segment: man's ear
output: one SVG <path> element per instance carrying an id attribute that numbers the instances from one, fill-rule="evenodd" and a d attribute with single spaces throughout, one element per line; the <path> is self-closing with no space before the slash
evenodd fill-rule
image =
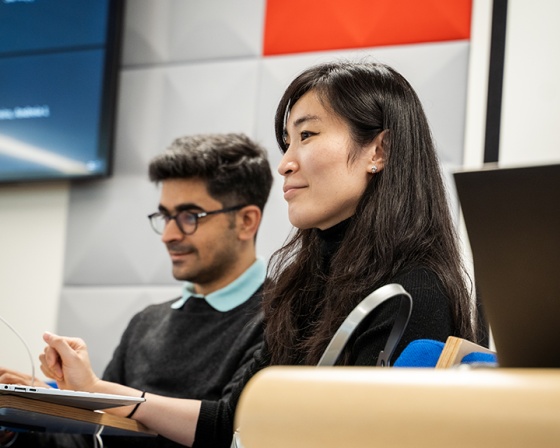
<path id="1" fill-rule="evenodd" d="M 376 136 L 374 140 L 369 144 L 367 145 L 366 149 L 369 155 L 369 160 L 370 164 L 367 168 L 368 171 L 373 174 L 377 173 L 382 170 L 384 166 L 385 160 L 384 138 L 388 130 L 384 130 Z"/>
<path id="2" fill-rule="evenodd" d="M 237 212 L 236 221 L 237 230 L 239 239 L 243 241 L 253 239 L 257 233 L 262 217 L 262 213 L 259 207 L 255 205 L 248 205 Z"/>

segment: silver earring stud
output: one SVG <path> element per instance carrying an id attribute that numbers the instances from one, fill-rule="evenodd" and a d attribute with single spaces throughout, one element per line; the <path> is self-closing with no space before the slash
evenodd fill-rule
<path id="1" fill-rule="evenodd" d="M 374 174 L 377 172 L 377 166 L 375 165 L 373 165 L 371 169 L 371 173 Z"/>

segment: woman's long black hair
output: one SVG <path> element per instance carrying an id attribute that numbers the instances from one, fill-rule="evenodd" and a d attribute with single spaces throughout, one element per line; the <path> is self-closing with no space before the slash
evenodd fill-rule
<path id="1" fill-rule="evenodd" d="M 275 129 L 277 141 L 283 153 L 287 149 L 284 140 L 286 121 L 292 107 L 307 92 L 313 91 L 327 110 L 342 118 L 349 126 L 354 145 L 349 162 L 382 131 L 387 130 L 383 137 L 384 155 L 384 168 L 372 177 L 359 201 L 356 212 L 339 250 L 333 257 L 328 275 L 321 270 L 320 241 L 314 229 L 298 230 L 272 258 L 269 273 L 271 281 L 265 292 L 264 307 L 267 326 L 266 337 L 272 364 L 316 364 L 333 334 L 353 308 L 376 287 L 386 284 L 399 273 L 417 266 L 424 266 L 434 271 L 442 283 L 448 298 L 456 327 L 462 337 L 475 340 L 470 297 L 437 157 L 428 123 L 420 101 L 410 84 L 392 68 L 378 63 L 335 62 L 316 66 L 306 70 L 291 83 L 282 97 L 276 112 Z"/>

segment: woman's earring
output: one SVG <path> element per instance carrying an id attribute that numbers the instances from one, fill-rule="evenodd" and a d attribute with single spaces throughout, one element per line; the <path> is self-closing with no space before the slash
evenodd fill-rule
<path id="1" fill-rule="evenodd" d="M 377 166 L 375 165 L 373 165 L 371 169 L 371 173 L 374 174 L 375 174 L 377 170 Z"/>

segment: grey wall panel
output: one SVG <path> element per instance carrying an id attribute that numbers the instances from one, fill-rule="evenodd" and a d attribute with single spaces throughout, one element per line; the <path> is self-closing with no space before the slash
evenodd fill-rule
<path id="1" fill-rule="evenodd" d="M 225 61 L 122 71 L 117 127 L 115 161 L 115 177 L 124 174 L 145 175 L 150 160 L 158 154 L 176 138 L 188 134 L 214 132 L 243 132 L 251 136 L 254 128 L 258 73 L 258 60 Z"/>
<path id="2" fill-rule="evenodd" d="M 131 285 L 154 284 L 173 284 L 175 281 L 171 274 L 171 264 L 164 246 L 159 237 L 150 227 L 147 215 L 157 210 L 159 199 L 159 190 L 143 176 L 123 176 L 100 182 L 77 185 L 71 188 L 67 244 L 65 264 L 65 285 Z"/>
<path id="3" fill-rule="evenodd" d="M 123 62 L 124 66 L 207 60 L 211 59 L 260 56 L 264 24 L 265 0 L 132 0 L 127 3 L 124 37 L 124 45 Z"/>
<path id="4" fill-rule="evenodd" d="M 174 286 L 160 287 L 119 287 L 115 288 L 107 287 L 82 287 L 76 288 L 64 287 L 61 296 L 57 330 L 58 334 L 82 338 L 87 344 L 91 363 L 94 371 L 98 376 L 102 375 L 105 367 L 110 360 L 130 319 L 138 312 L 150 304 L 166 302 L 181 295 L 181 286 L 177 281 Z"/>
<path id="5" fill-rule="evenodd" d="M 125 15 L 123 35 L 123 50 L 122 61 L 123 65 L 155 64 L 165 62 L 168 58 L 168 34 L 170 9 L 168 0 L 128 0 L 125 4 Z"/>
<path id="6" fill-rule="evenodd" d="M 172 136 L 162 136 L 161 129 L 165 114 L 165 107 L 163 101 L 165 82 L 165 71 L 160 69 L 148 69 L 144 70 L 128 70 L 121 71 L 120 89 L 118 102 L 117 123 L 115 142 L 114 165 L 114 176 L 129 175 L 143 176 L 147 178 L 147 165 L 150 159 L 170 143 Z"/>
<path id="7" fill-rule="evenodd" d="M 470 45 L 469 41 L 458 41 L 405 47 L 406 53 L 394 58 L 387 55 L 387 63 L 396 67 L 411 83 L 416 90 L 425 109 L 435 140 L 437 149 L 442 162 L 450 165 L 461 166 L 463 158 L 464 130 L 466 111 L 467 82 L 469 49 Z"/>

